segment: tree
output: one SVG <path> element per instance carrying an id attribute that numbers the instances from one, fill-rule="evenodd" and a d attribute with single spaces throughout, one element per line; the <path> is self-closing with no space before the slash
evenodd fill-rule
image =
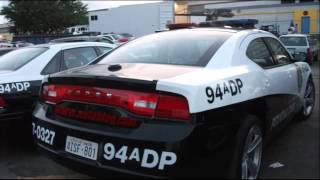
<path id="1" fill-rule="evenodd" d="M 8 20 L 14 24 L 10 31 L 17 34 L 51 34 L 58 33 L 62 31 L 71 26 L 78 25 L 88 24 L 87 9 L 87 5 L 85 5 L 79 0 L 68 1 L 64 0 L 58 0 L 54 1 L 48 0 L 37 1 L 15 0 L 11 0 L 8 6 L 3 7 L 0 14 L 5 16 Z"/>

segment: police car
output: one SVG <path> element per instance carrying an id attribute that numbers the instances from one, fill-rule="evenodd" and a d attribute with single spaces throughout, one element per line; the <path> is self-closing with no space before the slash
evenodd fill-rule
<path id="1" fill-rule="evenodd" d="M 106 173 L 111 171 L 134 175 L 150 177 L 211 177 L 217 174 L 234 178 L 257 178 L 260 170 L 263 145 L 288 122 L 294 118 L 307 119 L 314 109 L 315 93 L 310 67 L 307 63 L 295 61 L 275 36 L 270 33 L 259 30 L 242 30 L 218 28 L 195 28 L 163 32 L 136 39 L 122 46 L 101 59 L 97 64 L 53 75 L 44 80 L 41 92 L 41 98 L 33 114 L 32 132 L 39 148 L 61 162 L 70 167 L 84 167 L 83 173 L 99 169 Z"/>
<path id="2" fill-rule="evenodd" d="M 27 47 L 15 50 L 3 55 L 0 59 L 0 121 L 8 121 L 20 119 L 27 115 L 31 116 L 31 111 L 37 97 L 38 97 L 39 91 L 43 77 L 49 74 L 76 67 L 86 65 L 102 54 L 109 51 L 116 46 L 104 43 L 93 43 L 87 42 L 85 43 L 74 43 L 52 44 L 40 45 Z"/>

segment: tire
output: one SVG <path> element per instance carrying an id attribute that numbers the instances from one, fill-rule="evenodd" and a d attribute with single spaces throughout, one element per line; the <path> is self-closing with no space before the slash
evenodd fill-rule
<path id="1" fill-rule="evenodd" d="M 298 115 L 298 119 L 302 121 L 307 120 L 311 115 L 313 111 L 315 104 L 315 87 L 312 78 L 310 77 L 307 83 L 307 85 L 305 91 L 304 97 L 304 101 L 302 109 L 299 113 Z"/>
<path id="2" fill-rule="evenodd" d="M 226 176 L 231 179 L 240 179 L 238 178 L 245 179 L 254 179 L 258 178 L 261 167 L 263 143 L 263 132 L 261 124 L 259 120 L 256 116 L 248 115 L 244 120 L 236 135 L 236 139 L 234 151 L 232 156 L 232 160 L 230 163 L 229 174 Z M 248 154 L 250 148 L 249 147 L 255 143 L 252 142 L 256 142 L 256 148 Z M 250 167 L 247 166 L 250 165 L 253 169 L 250 170 Z"/>

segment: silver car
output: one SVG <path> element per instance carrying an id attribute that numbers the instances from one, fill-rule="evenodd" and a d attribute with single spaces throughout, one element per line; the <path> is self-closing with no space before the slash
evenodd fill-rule
<path id="1" fill-rule="evenodd" d="M 290 34 L 288 35 L 284 35 L 280 36 L 280 39 L 290 53 L 296 57 L 294 58 L 304 61 L 309 62 L 307 63 L 312 64 L 312 61 L 317 59 L 319 47 L 317 45 L 316 40 L 311 37 L 310 35 L 302 34 Z"/>

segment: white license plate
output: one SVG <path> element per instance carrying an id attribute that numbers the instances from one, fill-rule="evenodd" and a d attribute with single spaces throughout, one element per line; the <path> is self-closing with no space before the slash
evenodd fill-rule
<path id="1" fill-rule="evenodd" d="M 70 153 L 73 154 L 86 158 L 93 160 L 97 160 L 98 148 L 98 143 L 96 143 L 91 141 L 85 140 L 79 138 L 68 136 L 67 135 L 65 147 L 65 151 Z"/>

